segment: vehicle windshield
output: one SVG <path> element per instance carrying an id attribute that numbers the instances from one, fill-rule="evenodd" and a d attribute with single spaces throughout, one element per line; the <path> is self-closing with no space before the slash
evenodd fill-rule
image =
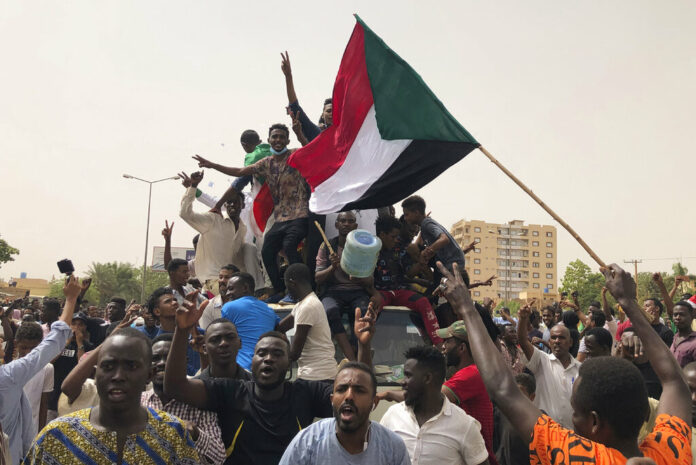
<path id="1" fill-rule="evenodd" d="M 410 316 L 411 311 L 400 309 L 392 309 L 386 308 L 380 313 L 377 323 L 377 332 L 372 341 L 373 363 L 379 386 L 398 385 L 403 377 L 403 370 L 404 354 L 407 349 L 414 346 L 424 344 L 423 340 L 417 328 L 413 323 Z M 275 310 L 281 319 L 290 314 L 290 309 Z M 349 318 L 344 313 L 343 322 L 347 332 L 351 333 Z M 343 353 L 336 345 L 336 359 L 339 363 L 343 358 Z M 286 334 L 291 341 L 295 331 L 291 329 Z M 296 365 L 293 369 L 293 380 L 296 372 Z"/>

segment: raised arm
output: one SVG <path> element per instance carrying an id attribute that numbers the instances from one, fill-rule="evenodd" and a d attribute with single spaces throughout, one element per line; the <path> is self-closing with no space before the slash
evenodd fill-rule
<path id="1" fill-rule="evenodd" d="M 198 166 L 202 168 L 208 168 L 213 169 L 227 175 L 237 177 L 250 175 L 254 175 L 250 167 L 251 165 L 241 168 L 231 167 L 227 167 L 210 161 L 206 159 L 199 155 L 191 157 L 198 162 Z"/>
<path id="2" fill-rule="evenodd" d="M 199 233 L 206 233 L 214 221 L 214 217 L 209 212 L 204 214 L 194 212 L 193 208 L 193 204 L 197 194 L 199 192 L 198 187 L 204 176 L 202 169 L 200 172 L 194 172 L 189 176 L 184 171 L 178 174 L 182 181 L 183 186 L 187 189 L 181 201 L 180 212 L 180 217 Z"/>
<path id="3" fill-rule="evenodd" d="M 690 390 L 683 376 L 681 368 L 673 355 L 658 334 L 651 326 L 648 320 L 642 316 L 641 309 L 636 300 L 636 287 L 635 282 L 628 273 L 614 263 L 607 268 L 602 270 L 606 280 L 606 286 L 624 310 L 642 343 L 642 350 L 659 379 L 662 385 L 662 394 L 659 399 L 658 414 L 666 414 L 676 416 L 682 419 L 690 426 L 692 422 L 691 410 L 692 406 Z"/>
<path id="4" fill-rule="evenodd" d="M 364 316 L 363 316 L 360 308 L 355 308 L 355 315 L 354 332 L 358 341 L 358 351 L 357 360 L 367 365 L 372 368 L 371 340 L 375 332 L 376 313 L 373 302 L 370 302 Z"/>
<path id="5" fill-rule="evenodd" d="M 69 404 L 71 404 L 78 398 L 81 393 L 83 384 L 92 374 L 97 363 L 98 357 L 100 351 L 101 345 L 89 353 L 84 359 L 80 360 L 76 366 L 71 370 L 64 380 L 61 386 L 61 391 L 67 396 Z"/>
<path id="6" fill-rule="evenodd" d="M 217 211 L 215 212 L 220 213 L 223 206 L 226 203 L 233 200 L 237 196 L 239 195 L 239 192 L 235 186 L 231 185 L 225 192 L 221 198 L 217 202 L 214 207 L 212 211 Z"/>
<path id="7" fill-rule="evenodd" d="M 518 313 L 518 324 L 517 326 L 518 342 L 525 356 L 528 360 L 531 359 L 535 349 L 531 342 L 529 341 L 528 334 L 529 321 L 531 313 L 531 306 L 526 305 L 521 307 Z"/>
<path id="8" fill-rule="evenodd" d="M 468 291 L 461 277 L 457 263 L 453 264 L 453 275 L 439 261 L 437 265 L 446 280 L 444 286 L 443 293 L 457 315 L 464 320 L 468 333 L 469 343 L 473 357 L 482 377 L 487 390 L 493 400 L 523 438 L 531 438 L 534 426 L 541 413 L 528 398 L 521 393 L 502 355 L 489 336 L 481 318 L 474 306 Z M 526 327 L 528 320 L 528 316 L 523 319 L 520 315 L 520 326 Z M 520 337 L 520 341 L 527 340 L 526 333 L 524 338 Z"/>
<path id="9" fill-rule="evenodd" d="M 286 87 L 287 96 L 289 104 L 297 103 L 298 99 L 295 91 L 294 84 L 289 56 L 287 50 L 284 55 L 281 51 L 281 69 L 285 77 Z"/>
<path id="10" fill-rule="evenodd" d="M 176 322 L 177 323 L 169 355 L 168 355 L 165 369 L 164 390 L 166 395 L 197 408 L 204 408 L 208 400 L 207 391 L 202 380 L 187 378 L 187 360 L 186 356 L 188 341 L 188 335 L 201 317 L 202 311 L 195 303 L 184 300 L 184 304 L 177 309 Z"/>
<path id="11" fill-rule="evenodd" d="M 655 283 L 659 289 L 661 294 L 662 300 L 664 303 L 665 309 L 668 317 L 671 321 L 673 318 L 673 312 L 674 304 L 670 295 L 665 285 L 662 277 L 660 273 L 653 273 L 652 278 Z"/>
<path id="12" fill-rule="evenodd" d="M 174 222 L 172 222 L 170 226 L 168 222 L 169 221 L 165 220 L 165 228 L 161 231 L 165 241 L 164 252 L 164 266 L 165 270 L 172 259 L 171 250 L 171 237 L 173 229 Z"/>
<path id="13" fill-rule="evenodd" d="M 321 133 L 321 129 L 308 118 L 299 104 L 298 98 L 294 86 L 294 82 L 288 53 L 286 50 L 285 54 L 281 53 L 282 60 L 281 63 L 281 69 L 285 77 L 287 94 L 289 107 L 288 108 L 292 116 L 297 119 L 300 125 L 302 137 L 295 131 L 299 141 L 303 146 L 316 137 Z"/>
<path id="14" fill-rule="evenodd" d="M 670 300 L 674 299 L 674 296 L 679 288 L 680 284 L 686 280 L 683 276 L 675 276 L 675 279 L 674 284 L 672 290 L 670 290 L 669 295 Z"/>
<path id="15" fill-rule="evenodd" d="M 608 301 L 606 295 L 607 290 L 606 286 L 603 286 L 601 291 L 602 307 L 603 312 L 605 316 L 606 321 L 608 322 L 613 320 L 614 318 L 612 314 L 610 304 L 609 306 Z"/>
<path id="16" fill-rule="evenodd" d="M 74 312 L 76 305 L 77 299 L 81 291 L 81 287 L 78 279 L 74 276 L 70 276 L 68 281 L 64 287 L 63 290 L 65 297 L 65 303 L 61 314 L 58 320 L 64 322 L 69 326 L 72 322 Z"/>

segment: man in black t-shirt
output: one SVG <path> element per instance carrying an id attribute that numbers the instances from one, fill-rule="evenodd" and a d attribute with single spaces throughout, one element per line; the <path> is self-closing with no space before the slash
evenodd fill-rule
<path id="1" fill-rule="evenodd" d="M 82 313 L 76 313 L 73 317 L 71 327 L 73 334 L 68 343 L 57 358 L 52 362 L 54 366 L 54 389 L 49 398 L 48 409 L 57 411 L 58 400 L 60 396 L 62 383 L 70 372 L 77 364 L 80 358 L 84 353 L 94 349 L 94 345 L 90 342 L 87 330 L 87 323 L 88 317 Z"/>
<path id="2" fill-rule="evenodd" d="M 297 380 L 293 382 L 284 380 L 290 366 L 289 355 L 289 342 L 284 334 L 273 331 L 262 334 L 256 345 L 252 362 L 253 382 L 229 378 L 191 379 L 186 378 L 185 356 L 188 332 L 197 322 L 203 312 L 192 303 L 186 300 L 177 312 L 177 324 L 165 371 L 164 391 L 167 395 L 198 408 L 217 411 L 227 455 L 226 464 L 277 464 L 289 443 L 300 430 L 310 425 L 315 417 L 331 417 L 333 413 L 330 400 L 332 385 L 322 381 Z M 370 344 L 374 331 L 375 313 L 371 305 L 365 316 L 361 317 L 360 309 L 356 309 L 356 318 L 354 328 L 359 344 L 358 359 L 371 366 Z"/>

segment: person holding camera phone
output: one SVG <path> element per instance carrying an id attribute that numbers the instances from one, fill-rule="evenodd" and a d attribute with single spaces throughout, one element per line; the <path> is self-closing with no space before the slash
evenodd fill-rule
<path id="1" fill-rule="evenodd" d="M 58 321 L 54 322 L 48 335 L 40 344 L 23 357 L 0 366 L 0 423 L 9 437 L 12 463 L 18 463 L 29 449 L 34 438 L 32 410 L 22 388 L 53 359 L 59 355 L 65 346 L 71 332 L 70 326 L 78 297 L 81 291 L 79 280 L 71 275 L 63 289 L 66 300 L 65 305 Z"/>

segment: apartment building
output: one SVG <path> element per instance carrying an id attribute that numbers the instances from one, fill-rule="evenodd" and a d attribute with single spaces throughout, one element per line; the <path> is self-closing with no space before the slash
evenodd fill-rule
<path id="1" fill-rule="evenodd" d="M 477 244 L 475 250 L 466 254 L 466 268 L 472 283 L 485 281 L 494 275 L 498 277 L 491 287 L 483 286 L 472 290 L 473 298 L 480 301 L 487 296 L 497 301 L 536 298 L 540 305 L 550 303 L 556 299 L 558 282 L 557 255 L 557 231 L 554 226 L 544 225 L 525 225 L 522 220 L 515 220 L 501 224 L 475 220 L 460 220 L 452 226 L 450 232 L 463 249 L 474 240 Z"/>

